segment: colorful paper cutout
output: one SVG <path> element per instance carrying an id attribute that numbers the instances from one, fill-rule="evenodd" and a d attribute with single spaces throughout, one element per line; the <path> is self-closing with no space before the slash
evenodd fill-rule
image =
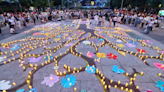
<path id="1" fill-rule="evenodd" d="M 164 64 L 159 63 L 155 62 L 156 63 L 152 63 L 159 69 L 162 69 L 164 72 Z"/>
<path id="2" fill-rule="evenodd" d="M 65 88 L 69 88 L 75 85 L 76 81 L 75 75 L 74 77 L 71 73 L 70 78 L 68 74 L 67 73 L 66 78 L 67 79 L 62 78 L 61 83 L 62 83 L 61 86 L 63 86 Z"/>
<path id="3" fill-rule="evenodd" d="M 82 34 L 82 32 L 78 32 L 78 34 Z"/>
<path id="4" fill-rule="evenodd" d="M 21 48 L 20 47 L 20 46 L 16 44 L 17 45 L 15 45 L 11 48 L 9 49 L 14 50 Z"/>
<path id="5" fill-rule="evenodd" d="M 122 44 L 117 44 L 117 46 L 121 48 L 126 46 Z"/>
<path id="6" fill-rule="evenodd" d="M 121 51 L 119 51 L 117 52 L 124 56 L 126 57 L 126 56 L 125 52 Z"/>
<path id="7" fill-rule="evenodd" d="M 55 38 L 54 41 L 58 41 L 62 38 Z"/>
<path id="8" fill-rule="evenodd" d="M 68 43 L 70 44 L 65 44 L 65 47 L 69 47 L 75 44 L 71 43 Z"/>
<path id="9" fill-rule="evenodd" d="M 88 41 L 83 41 L 83 44 L 90 44 L 92 42 Z"/>
<path id="10" fill-rule="evenodd" d="M 29 92 L 37 92 L 36 88 L 33 88 L 28 91 Z"/>
<path id="11" fill-rule="evenodd" d="M 85 71 L 87 71 L 89 73 L 95 73 L 96 68 L 93 66 L 86 66 Z"/>
<path id="12" fill-rule="evenodd" d="M 106 57 L 105 53 L 98 53 L 100 52 L 96 53 L 97 57 L 101 58 L 105 58 Z"/>
<path id="13" fill-rule="evenodd" d="M 142 49 L 138 49 L 137 47 L 137 51 L 141 53 L 141 52 L 146 53 L 146 51 Z"/>
<path id="14" fill-rule="evenodd" d="M 114 58 L 112 59 L 117 59 L 117 55 L 115 55 L 111 53 L 109 53 L 108 55 L 107 53 L 107 57 L 110 59 L 111 59 Z"/>
<path id="15" fill-rule="evenodd" d="M 46 56 L 45 60 L 53 60 L 53 56 Z"/>
<path id="16" fill-rule="evenodd" d="M 144 42 L 149 43 L 151 43 L 152 45 L 153 42 L 149 40 L 144 40 Z"/>
<path id="17" fill-rule="evenodd" d="M 60 35 L 56 36 L 59 37 L 63 37 Z"/>
<path id="18" fill-rule="evenodd" d="M 7 90 L 12 86 L 8 84 L 11 82 L 10 81 L 2 80 L 0 82 L 0 90 Z"/>
<path id="19" fill-rule="evenodd" d="M 136 44 L 138 44 L 138 42 L 134 41 L 129 41 L 129 43 Z"/>
<path id="20" fill-rule="evenodd" d="M 117 40 L 115 41 L 121 43 L 123 41 L 121 40 Z"/>
<path id="21" fill-rule="evenodd" d="M 112 71 L 113 71 L 118 74 L 120 73 L 124 73 L 125 71 L 122 69 L 118 69 L 120 68 L 116 65 L 114 65 Z"/>
<path id="22" fill-rule="evenodd" d="M 164 92 L 164 82 L 160 81 L 156 81 L 155 84 L 156 82 L 156 87 L 160 88 L 162 92 Z"/>
<path id="23" fill-rule="evenodd" d="M 104 41 L 104 39 L 100 38 L 99 37 L 99 41 Z"/>
<path id="24" fill-rule="evenodd" d="M 91 58 L 91 57 L 96 56 L 94 54 L 88 51 L 87 54 L 87 56 Z"/>
<path id="25" fill-rule="evenodd" d="M 137 47 L 135 45 L 128 43 L 125 44 L 125 45 L 132 48 Z"/>
<path id="26" fill-rule="evenodd" d="M 55 83 L 59 81 L 59 76 L 57 76 L 52 74 L 51 73 L 49 77 L 44 77 L 44 79 L 41 84 L 45 84 L 49 86 L 50 87 L 52 87 Z"/>
<path id="27" fill-rule="evenodd" d="M 59 67 L 60 66 L 54 66 L 54 68 L 56 71 Z"/>
<path id="28" fill-rule="evenodd" d="M 37 62 L 43 57 L 39 57 L 35 58 L 36 57 L 31 57 L 28 62 Z"/>

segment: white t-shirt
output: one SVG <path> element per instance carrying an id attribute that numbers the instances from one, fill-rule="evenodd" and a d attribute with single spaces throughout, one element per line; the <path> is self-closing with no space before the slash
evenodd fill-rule
<path id="1" fill-rule="evenodd" d="M 15 23 L 13 19 L 11 19 L 7 20 L 12 24 L 10 25 L 15 25 Z"/>
<path id="2" fill-rule="evenodd" d="M 10 33 L 14 33 L 15 31 L 12 27 L 10 30 Z"/>
<path id="3" fill-rule="evenodd" d="M 117 17 L 115 17 L 114 16 L 113 21 L 117 21 Z"/>
<path id="4" fill-rule="evenodd" d="M 152 27 L 154 23 L 154 21 L 150 21 L 148 25 L 149 26 L 151 26 Z"/>
<path id="5" fill-rule="evenodd" d="M 105 21 L 105 16 L 103 16 L 102 19 L 102 21 Z"/>
<path id="6" fill-rule="evenodd" d="M 94 16 L 94 19 L 98 21 L 99 16 L 95 15 L 97 16 Z"/>

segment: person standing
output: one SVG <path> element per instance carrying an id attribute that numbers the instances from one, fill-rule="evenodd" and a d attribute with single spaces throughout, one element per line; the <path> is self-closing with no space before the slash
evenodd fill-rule
<path id="1" fill-rule="evenodd" d="M 113 18 L 113 24 L 115 28 L 115 26 L 117 21 L 117 17 L 115 15 Z"/>
<path id="2" fill-rule="evenodd" d="M 102 21 L 102 26 L 104 26 L 105 20 L 105 16 L 103 14 Z"/>
<path id="3" fill-rule="evenodd" d="M 109 27 L 111 27 L 112 23 L 112 16 L 109 16 Z"/>
<path id="4" fill-rule="evenodd" d="M 101 17 L 100 15 L 99 20 L 98 26 L 101 26 L 102 19 L 102 15 Z"/>
<path id="5" fill-rule="evenodd" d="M 96 25 L 97 25 L 99 17 L 97 14 L 94 16 L 95 24 Z"/>

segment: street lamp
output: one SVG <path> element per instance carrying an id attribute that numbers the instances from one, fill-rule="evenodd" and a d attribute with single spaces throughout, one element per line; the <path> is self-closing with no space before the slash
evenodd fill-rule
<path id="1" fill-rule="evenodd" d="M 121 11 L 123 8 L 123 4 L 124 0 L 122 0 L 121 7 Z"/>
<path id="2" fill-rule="evenodd" d="M 48 1 L 48 2 L 50 10 L 51 12 L 50 1 L 48 0 Z"/>

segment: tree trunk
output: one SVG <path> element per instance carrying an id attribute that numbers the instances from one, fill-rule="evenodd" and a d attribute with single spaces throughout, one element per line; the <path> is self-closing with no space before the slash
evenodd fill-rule
<path id="1" fill-rule="evenodd" d="M 3 15 L 3 10 L 0 5 L 0 11 Z"/>

